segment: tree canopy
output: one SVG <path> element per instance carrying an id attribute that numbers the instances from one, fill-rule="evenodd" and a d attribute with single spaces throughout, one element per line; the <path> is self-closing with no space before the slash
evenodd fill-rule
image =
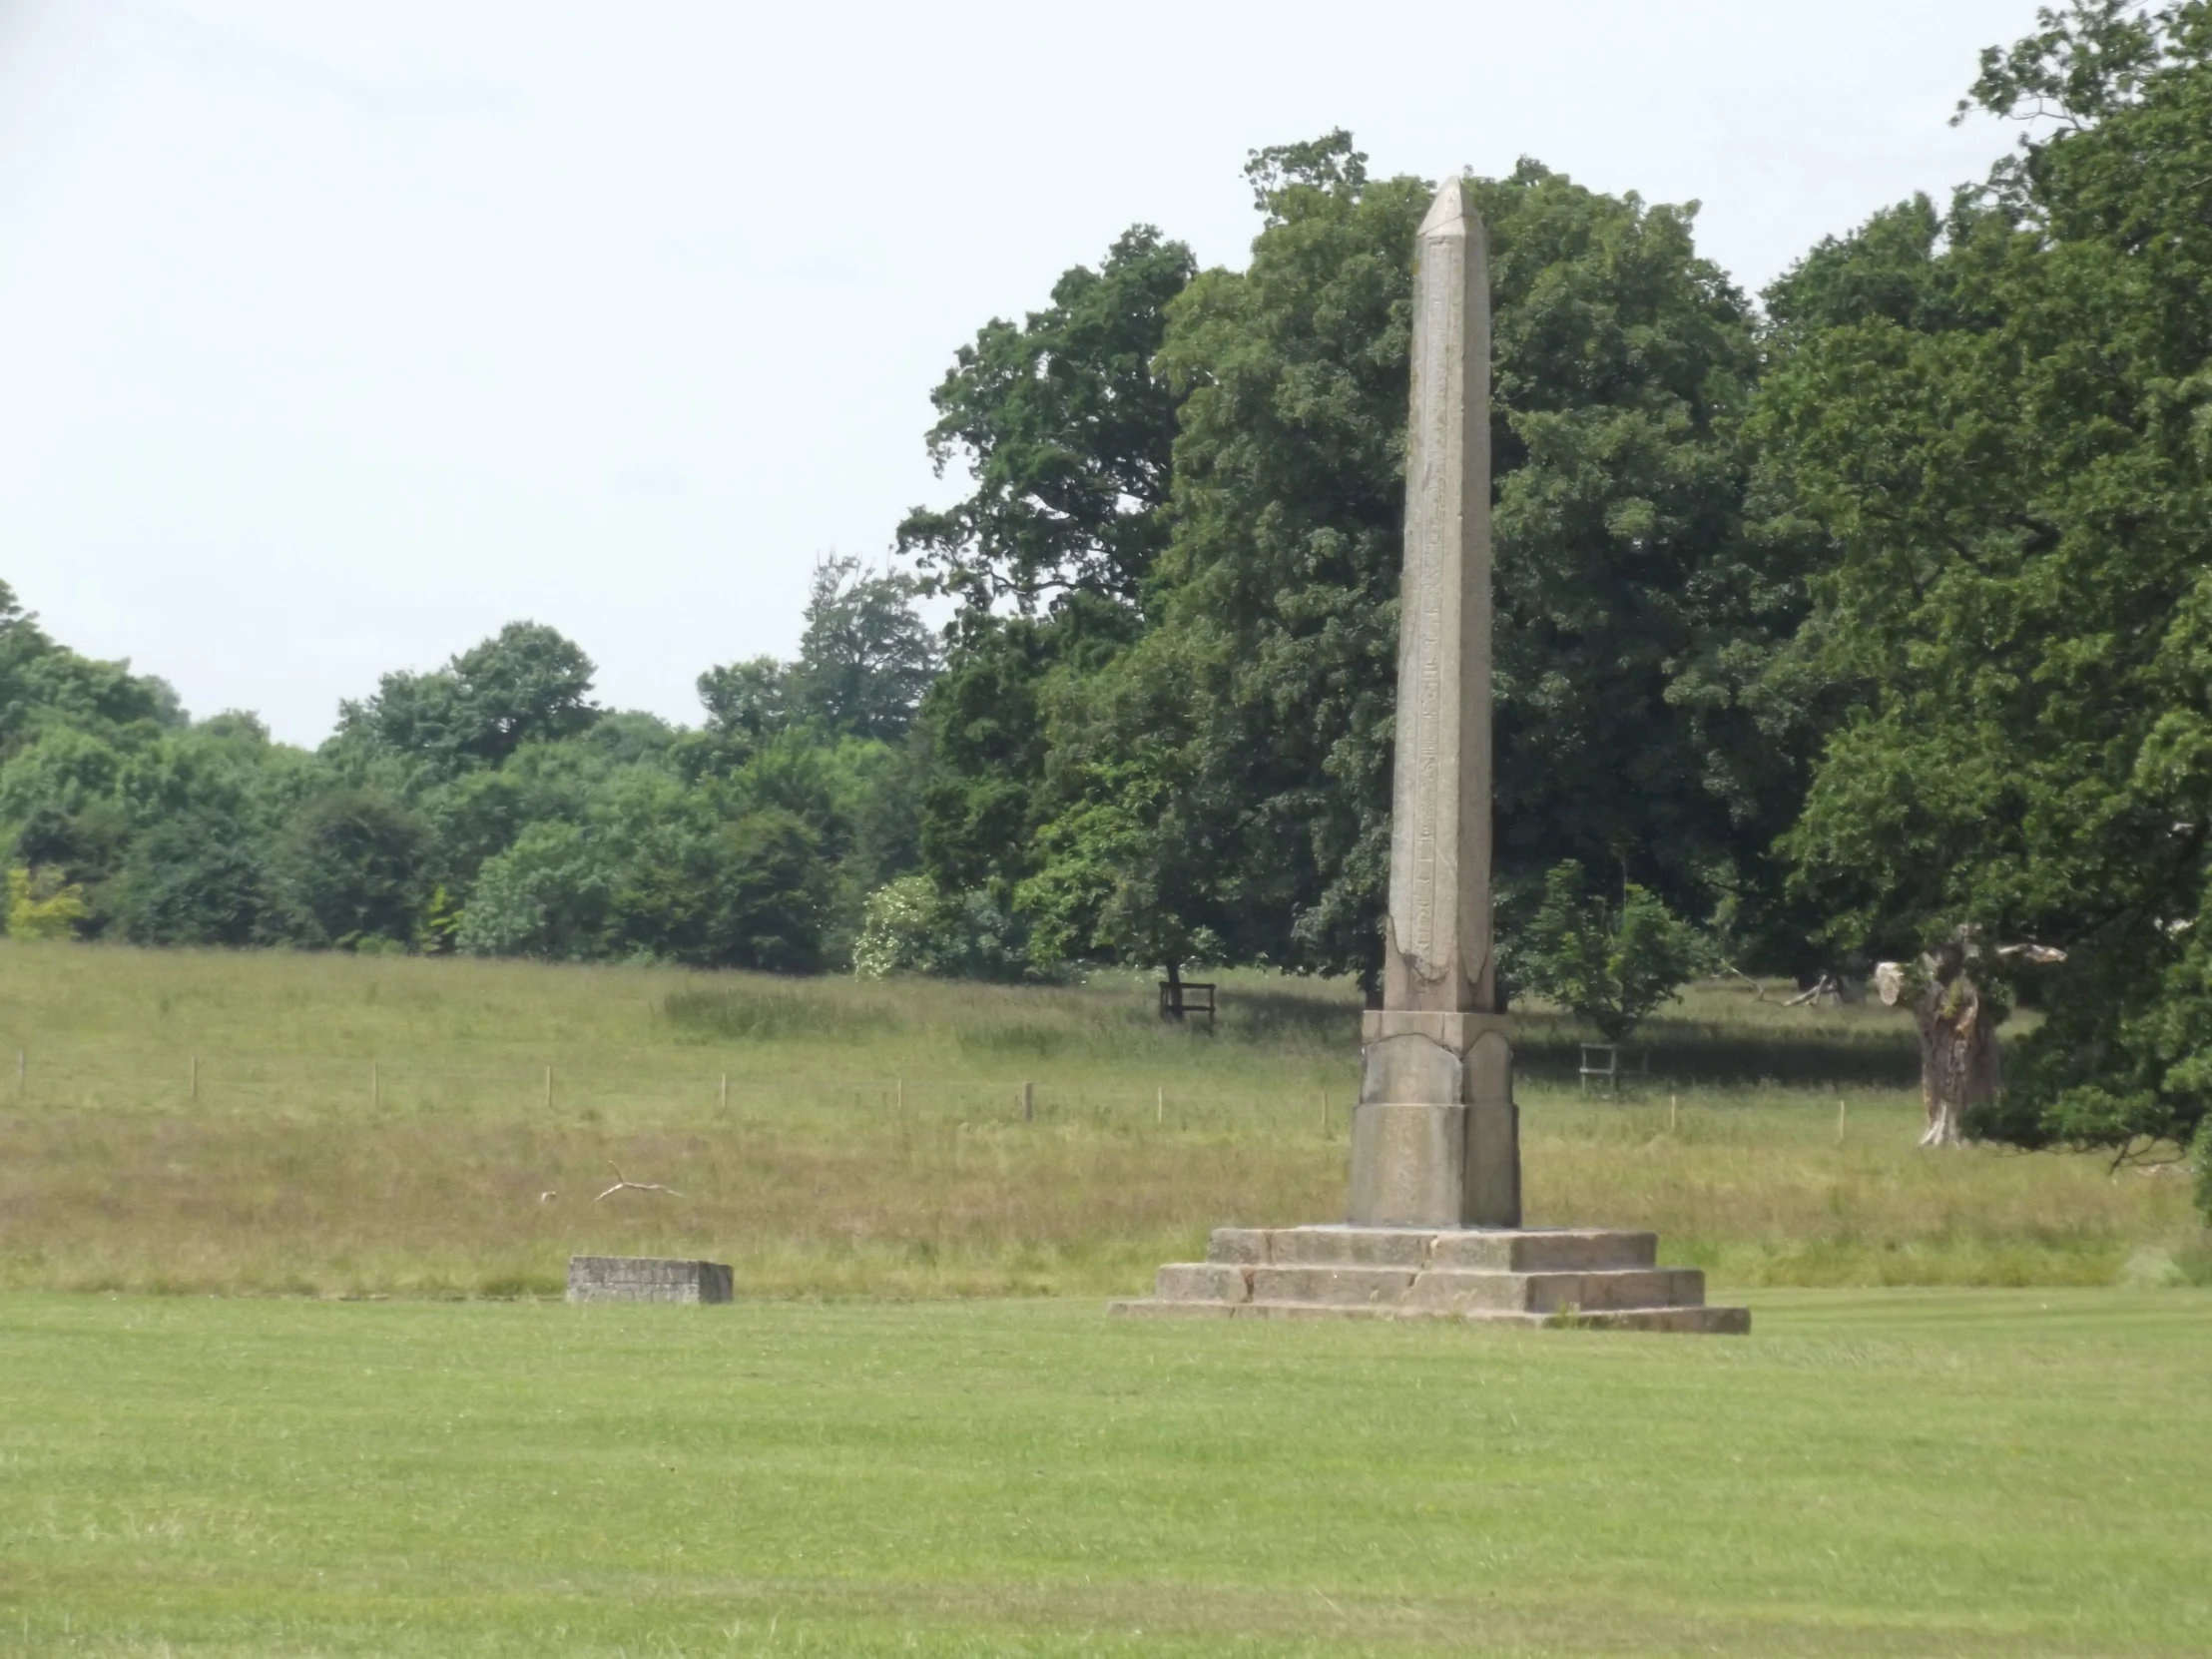
<path id="1" fill-rule="evenodd" d="M 2074 7 L 2010 51 L 1987 53 L 1971 103 L 1995 116 L 2046 118 L 1981 187 L 1960 192 L 1945 215 L 1916 201 L 1815 252 L 1771 294 L 1776 354 L 1751 425 L 1775 508 L 1818 532 L 1829 555 L 1813 584 L 1814 609 L 1776 680 L 1819 687 L 1839 708 L 1801 816 L 1784 836 L 1799 888 L 1837 941 L 1909 953 L 1964 927 L 1989 944 L 2027 938 L 2068 950 L 2069 962 L 2041 991 L 2048 1012 L 1982 1133 L 2122 1147 L 2139 1138 L 2184 1139 L 2212 1102 L 2212 961 L 2205 942 L 2205 854 L 2212 814 L 2212 10 L 2197 2 L 2150 12 L 2102 0 Z"/>

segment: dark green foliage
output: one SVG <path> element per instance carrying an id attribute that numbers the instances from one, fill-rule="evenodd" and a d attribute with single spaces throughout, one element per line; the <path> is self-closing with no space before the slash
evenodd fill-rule
<path id="1" fill-rule="evenodd" d="M 422 823 L 400 803 L 372 788 L 340 787 L 315 795 L 300 808 L 276 842 L 274 861 L 276 888 L 294 931 L 305 943 L 348 948 L 370 939 L 404 943 L 412 941 L 430 888 L 426 874 L 427 836 Z"/>
<path id="2" fill-rule="evenodd" d="M 1051 806 L 1042 793 L 1053 741 L 1047 713 L 1048 687 L 1056 680 L 1080 683 L 1109 663 L 1138 636 L 1139 624 L 1126 607 L 1079 593 L 1064 600 L 1048 618 L 1001 618 L 968 609 L 957 617 L 944 671 L 924 699 L 923 720 L 931 748 L 920 810 L 919 842 L 922 864 L 947 892 L 986 891 L 1002 906 L 1035 864 L 1034 838 Z"/>
<path id="3" fill-rule="evenodd" d="M 1074 268 L 1056 282 L 1048 309 L 1030 313 L 1021 327 L 995 318 L 957 352 L 955 364 L 931 397 L 940 415 L 927 439 L 939 476 L 956 455 L 965 457 L 975 488 L 970 496 L 943 512 L 915 508 L 897 529 L 898 547 L 979 614 L 1008 597 L 1024 615 L 1075 592 L 1136 604 L 1165 539 L 1177 397 L 1153 363 L 1165 336 L 1166 309 L 1195 274 L 1191 251 L 1144 225 L 1122 234 L 1098 269 Z"/>
<path id="4" fill-rule="evenodd" d="M 1778 356 L 1753 421 L 1768 497 L 1832 548 L 1812 617 L 1776 678 L 1841 705 L 1801 820 L 1787 835 L 1801 896 L 1840 941 L 1903 955 L 1964 923 L 1991 940 L 2030 938 L 2067 947 L 2072 959 L 2045 989 L 2046 1024 L 2019 1046 L 2005 1096 L 1974 1128 L 2010 1141 L 2126 1149 L 2149 1140 L 2186 1142 L 2212 1100 L 2196 1056 L 2212 1032 L 2201 947 L 2212 803 L 2212 8 L 2197 2 L 2151 12 L 2095 0 L 2054 15 L 2016 50 L 1988 55 L 1974 100 L 1991 113 L 2061 115 L 1938 222 L 1923 203 L 1881 217 L 1856 238 L 1825 247 L 1775 290 Z"/>
<path id="5" fill-rule="evenodd" d="M 830 873 L 807 827 L 791 815 L 759 811 L 725 828 L 715 836 L 706 916 L 692 955 L 677 952 L 678 958 L 788 972 L 816 971 L 825 966 L 826 911 L 830 896 Z"/>
<path id="6" fill-rule="evenodd" d="M 284 930 L 259 843 L 241 834 L 238 822 L 210 816 L 193 816 L 161 823 L 135 838 L 121 870 L 101 899 L 112 926 L 133 943 L 245 946 L 280 938 Z"/>
<path id="7" fill-rule="evenodd" d="M 854 557 L 833 557 L 818 563 L 798 656 L 782 678 L 788 719 L 814 723 L 832 735 L 891 741 L 903 736 L 938 666 L 937 646 L 913 609 L 914 579 L 894 571 L 867 573 Z"/>
<path id="8" fill-rule="evenodd" d="M 764 656 L 712 668 L 701 674 L 696 685 L 713 727 L 719 732 L 756 740 L 783 730 L 790 722 L 786 669 L 776 658 Z"/>
<path id="9" fill-rule="evenodd" d="M 448 773 L 471 764 L 498 765 L 526 743 L 555 741 L 582 733 L 601 713 L 588 700 L 595 668 L 578 646 L 547 626 L 517 621 L 429 674 L 396 673 L 384 676 L 372 697 L 340 705 L 340 743 L 389 751 Z"/>
<path id="10" fill-rule="evenodd" d="M 914 610 L 915 579 L 894 571 L 866 572 L 855 557 L 824 558 L 816 567 L 798 659 L 786 665 L 766 656 L 710 669 L 699 677 L 698 688 L 716 735 L 726 740 L 725 757 L 798 725 L 830 736 L 894 741 L 904 736 L 938 667 L 938 647 Z"/>
<path id="11" fill-rule="evenodd" d="M 1691 243 L 1687 212 L 1603 197 L 1529 163 L 1475 189 L 1492 238 L 1496 343 L 1498 828 L 1501 881 L 1529 881 L 1561 854 L 1632 869 L 1679 906 L 1709 909 L 1728 893 L 1771 890 L 1765 844 L 1788 822 L 1800 782 L 1783 736 L 1756 723 L 1742 695 L 1802 606 L 1791 546 L 1753 541 L 1740 523 L 1745 467 L 1731 430 L 1758 365 L 1747 306 Z M 1207 272 L 1175 302 L 1160 364 L 1185 397 L 1175 457 L 1174 537 L 1158 574 L 1162 630 L 1187 636 L 1168 656 L 1187 669 L 1188 741 L 1180 766 L 1206 823 L 1181 826 L 1183 838 L 1225 852 L 1206 877 L 1212 904 L 1241 921 L 1233 953 L 1318 968 L 1373 970 L 1386 851 L 1412 234 L 1432 191 L 1419 179 L 1374 180 L 1343 133 L 1255 156 L 1250 172 L 1268 218 L 1245 273 Z"/>
<path id="12" fill-rule="evenodd" d="M 0 671 L 53 700 L 16 709 L 13 746 L 0 746 L 0 820 L 16 864 L 87 895 L 66 925 L 147 943 L 450 950 L 576 958 L 642 957 L 813 972 L 845 947 L 867 892 L 915 863 L 923 745 L 840 733 L 839 725 L 897 727 L 932 650 L 907 604 L 908 585 L 826 566 L 807 661 L 777 671 L 788 682 L 839 660 L 831 623 L 861 612 L 860 635 L 879 649 L 867 677 L 819 675 L 803 722 L 771 731 L 683 734 L 648 714 L 599 712 L 588 704 L 589 660 L 551 630 L 516 624 L 429 675 L 385 676 L 375 697 L 345 707 L 339 733 L 317 757 L 276 745 L 253 717 L 229 713 L 195 726 L 170 718 L 163 696 L 100 665 L 56 671 L 47 659 L 64 656 L 0 593 Z"/>
<path id="13" fill-rule="evenodd" d="M 1704 966 L 1705 950 L 1696 930 L 1674 916 L 1653 893 L 1628 882 L 1617 907 L 1591 894 L 1582 867 L 1570 861 L 1556 865 L 1546 874 L 1541 905 L 1510 951 L 1509 970 L 1516 982 L 1595 1024 L 1608 1041 L 1619 1042 Z"/>
<path id="14" fill-rule="evenodd" d="M 1034 871 L 1014 889 L 1014 905 L 1031 927 L 1030 959 L 1043 972 L 1099 957 L 1160 968 L 1173 980 L 1187 963 L 1222 961 L 1238 921 L 1219 900 L 1219 871 L 1238 854 L 1218 837 L 1232 819 L 1196 758 L 1205 753 L 1195 738 L 1205 724 L 1190 692 L 1204 681 L 1204 666 L 1189 655 L 1203 646 L 1187 632 L 1163 628 L 1088 676 L 1060 675 L 1046 685 L 1046 700 L 1054 739 L 1043 796 L 1055 811 L 1036 835 Z"/>

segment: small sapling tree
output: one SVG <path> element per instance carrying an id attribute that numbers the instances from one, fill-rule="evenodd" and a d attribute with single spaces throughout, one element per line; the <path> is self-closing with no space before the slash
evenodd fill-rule
<path id="1" fill-rule="evenodd" d="M 1609 1042 L 1620 1042 L 1663 1001 L 1675 1000 L 1678 987 L 1698 973 L 1706 951 L 1697 930 L 1670 912 L 1658 897 L 1634 883 L 1624 883 L 1622 902 L 1615 908 L 1590 892 L 1581 865 L 1568 860 L 1553 867 L 1546 878 L 1542 904 L 1514 954 L 1514 973 L 1525 986 L 1593 1022 Z"/>
<path id="2" fill-rule="evenodd" d="M 49 866 L 32 867 L 16 866 L 6 871 L 5 932 L 18 939 L 52 939 L 73 937 L 78 924 L 90 913 L 82 887 L 66 880 L 60 870 Z"/>

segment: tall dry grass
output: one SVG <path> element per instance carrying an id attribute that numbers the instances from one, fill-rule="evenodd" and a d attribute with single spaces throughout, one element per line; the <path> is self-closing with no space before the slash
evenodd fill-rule
<path id="1" fill-rule="evenodd" d="M 1358 1004 L 1348 986 L 1231 975 L 1218 1034 L 1161 1028 L 1134 981 L 1050 989 L 777 980 L 672 970 L 0 944 L 0 1286 L 454 1296 L 553 1293 L 571 1252 L 707 1255 L 732 1262 L 749 1292 L 778 1295 L 1107 1293 L 1140 1288 L 1158 1262 L 1195 1252 L 1212 1225 L 1327 1220 L 1342 1208 L 1346 1115 L 1357 1079 Z M 1670 1259 L 1707 1265 L 1724 1284 L 2107 1283 L 2135 1261 L 2208 1277 L 2183 1183 L 2060 1156 L 1917 1152 L 1910 1034 L 1882 1010 L 1793 1011 L 1712 989 L 1650 1032 L 1652 1076 L 1625 1102 L 1579 1098 L 1570 1082 L 1579 1031 L 1539 1014 L 1523 1024 L 1524 1150 L 1531 1221 L 1658 1227 Z M 615 1170 L 681 1195 L 602 1191 Z"/>

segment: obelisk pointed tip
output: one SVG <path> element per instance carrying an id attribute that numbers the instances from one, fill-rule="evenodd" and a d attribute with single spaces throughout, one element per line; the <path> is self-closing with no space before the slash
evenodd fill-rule
<path id="1" fill-rule="evenodd" d="M 1423 237 L 1460 233 L 1469 215 L 1463 181 L 1456 172 L 1443 177 L 1431 205 L 1419 227 L 1417 235 Z"/>

